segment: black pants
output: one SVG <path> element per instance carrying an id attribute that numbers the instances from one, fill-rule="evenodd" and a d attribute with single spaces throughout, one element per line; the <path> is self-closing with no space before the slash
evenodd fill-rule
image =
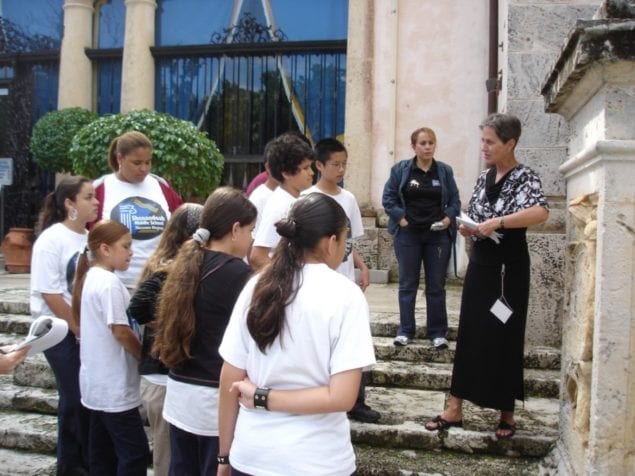
<path id="1" fill-rule="evenodd" d="M 217 471 L 217 459 L 219 444 L 219 439 L 215 436 L 203 436 L 194 434 L 180 429 L 175 426 L 170 424 L 170 442 L 171 454 L 169 476 L 200 476 L 215 475 Z"/>
<path id="2" fill-rule="evenodd" d="M 91 410 L 90 419 L 89 450 L 90 476 L 146 476 L 149 457 L 149 450 L 148 443 L 138 408 L 134 408 L 123 412 L 111 413 Z"/>

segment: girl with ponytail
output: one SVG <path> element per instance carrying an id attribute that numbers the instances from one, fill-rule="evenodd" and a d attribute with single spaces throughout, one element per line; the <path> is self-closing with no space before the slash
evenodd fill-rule
<path id="1" fill-rule="evenodd" d="M 139 411 L 140 403 L 138 363 L 141 352 L 141 342 L 131 327 L 126 312 L 130 297 L 127 289 L 114 272 L 128 269 L 132 253 L 132 238 L 128 228 L 114 220 L 105 220 L 97 223 L 90 231 L 86 248 L 79 258 L 73 292 L 73 316 L 79 321 L 82 331 L 80 351 L 80 387 L 82 404 L 90 410 L 89 445 L 89 471 L 91 475 L 115 475 L 146 476 L 149 452 L 148 443 Z"/>
<path id="2" fill-rule="evenodd" d="M 219 474 L 234 474 L 312 474 L 351 475 L 355 470 L 355 460 L 346 413 L 354 405 L 359 387 L 362 369 L 375 363 L 366 301 L 360 288 L 351 280 L 335 271 L 344 258 L 348 231 L 345 212 L 335 200 L 321 193 L 312 193 L 297 200 L 286 218 L 276 223 L 276 230 L 282 237 L 268 266 L 247 284 L 237 301 L 219 351 L 224 360 L 221 375 L 219 417 L 220 431 Z"/>
<path id="3" fill-rule="evenodd" d="M 53 191 L 45 198 L 36 228 L 38 236 L 33 247 L 30 282 L 30 310 L 34 319 L 46 314 L 66 320 L 69 325 L 68 334 L 59 344 L 43 352 L 54 373 L 59 396 L 58 410 L 57 461 L 57 474 L 83 474 L 88 465 L 88 414 L 81 404 L 79 384 L 80 352 L 78 340 L 80 336 L 79 326 L 72 316 L 72 288 L 78 256 L 87 243 L 86 224 L 96 219 L 98 204 L 93 186 L 89 179 L 80 176 L 64 177 Z"/>
<path id="4" fill-rule="evenodd" d="M 243 260 L 251 245 L 257 210 L 241 191 L 228 187 L 217 188 L 207 199 L 202 210 L 199 227 L 191 239 L 183 243 L 171 267 L 159 297 L 157 323 L 155 332 L 154 351 L 169 370 L 163 416 L 170 425 L 170 475 L 216 475 L 218 447 L 218 387 L 222 360 L 218 353 L 218 348 L 236 300 L 252 270 Z"/>

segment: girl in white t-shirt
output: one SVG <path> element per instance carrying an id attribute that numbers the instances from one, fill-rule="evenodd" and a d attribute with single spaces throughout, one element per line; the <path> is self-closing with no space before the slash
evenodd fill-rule
<path id="1" fill-rule="evenodd" d="M 37 225 L 38 237 L 34 244 L 31 263 L 30 290 L 30 305 L 31 315 L 36 318 L 46 314 L 66 320 L 69 325 L 68 335 L 59 343 L 43 352 L 54 373 L 59 394 L 57 436 L 57 474 L 80 473 L 88 468 L 88 411 L 81 405 L 79 383 L 80 353 L 78 340 L 80 336 L 79 328 L 72 316 L 72 286 L 78 257 L 85 247 L 87 239 L 86 224 L 96 218 L 98 204 L 93 186 L 89 179 L 81 176 L 63 178 L 53 192 L 49 193 L 44 201 Z"/>
<path id="2" fill-rule="evenodd" d="M 90 410 L 89 447 L 89 467 L 91 475 L 146 475 L 149 449 L 138 408 L 140 404 L 138 364 L 141 351 L 141 342 L 129 324 L 126 311 L 130 297 L 127 290 L 113 271 L 124 271 L 128 268 L 132 254 L 132 238 L 128 229 L 118 222 L 110 220 L 98 222 L 90 231 L 86 248 L 79 258 L 73 295 L 73 316 L 80 324 L 82 331 L 80 350 L 80 388 L 82 404 Z"/>
<path id="3" fill-rule="evenodd" d="M 360 288 L 354 282 L 335 271 L 343 259 L 346 250 L 347 220 L 344 210 L 335 200 L 325 194 L 313 193 L 297 200 L 286 218 L 276 223 L 276 229 L 282 238 L 274 253 L 271 264 L 248 282 L 236 303 L 219 351 L 224 360 L 220 384 L 219 418 L 220 444 L 218 460 L 220 474 L 279 475 L 299 474 L 347 476 L 355 472 L 355 460 L 346 413 L 355 404 L 362 370 L 375 362 L 366 301 Z"/>
<path id="4" fill-rule="evenodd" d="M 170 476 L 216 475 L 218 448 L 218 385 L 223 360 L 217 351 L 237 298 L 251 274 L 251 269 L 243 260 L 251 244 L 257 210 L 241 191 L 228 187 L 219 187 L 207 198 L 201 214 L 200 224 L 193 237 L 182 245 L 171 267 L 159 297 L 154 349 L 163 363 L 169 368 L 163 417 L 170 425 Z"/>

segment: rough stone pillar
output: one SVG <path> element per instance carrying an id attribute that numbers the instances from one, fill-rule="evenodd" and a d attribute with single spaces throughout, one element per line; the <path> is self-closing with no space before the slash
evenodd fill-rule
<path id="1" fill-rule="evenodd" d="M 566 179 L 566 197 L 571 215 L 567 216 L 569 272 L 565 275 L 566 307 L 563 322 L 562 366 L 564 391 L 561 406 L 560 437 L 557 452 L 561 474 L 608 475 L 632 474 L 635 467 L 635 280 L 635 196 L 633 185 L 635 174 L 635 129 L 632 124 L 635 107 L 635 6 L 622 0 L 604 1 L 601 12 L 619 17 L 579 21 L 569 35 L 566 43 L 542 90 L 548 111 L 561 114 L 570 126 L 569 158 L 560 168 Z"/>
<path id="2" fill-rule="evenodd" d="M 155 20 L 156 0 L 125 0 L 126 10 L 124 53 L 123 51 L 122 72 L 121 112 L 125 112 L 138 109 L 154 109 L 155 92 L 155 68 L 154 59 L 149 48 L 155 44 Z"/>
<path id="3" fill-rule="evenodd" d="M 346 89 L 345 120 L 345 142 L 349 153 L 347 173 L 345 178 L 346 188 L 353 193 L 362 209 L 368 209 L 371 205 L 371 189 L 369 185 L 371 180 L 372 154 L 372 143 L 371 139 L 372 121 L 371 107 L 369 107 L 369 100 L 372 96 L 372 88 L 373 60 L 372 56 L 373 32 L 373 3 L 365 0 L 349 0 Z"/>
<path id="4" fill-rule="evenodd" d="M 92 67 L 90 59 L 85 55 L 84 49 L 92 46 L 93 28 L 93 0 L 65 0 L 63 7 L 64 13 L 64 33 L 61 44 L 59 74 L 58 109 L 73 107 L 82 107 L 92 111 Z"/>

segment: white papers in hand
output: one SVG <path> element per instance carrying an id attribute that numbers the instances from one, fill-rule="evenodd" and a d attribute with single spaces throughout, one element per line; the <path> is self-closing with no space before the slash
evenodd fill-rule
<path id="1" fill-rule="evenodd" d="M 477 230 L 478 224 L 463 212 L 462 211 L 460 216 L 456 218 L 457 223 L 466 227 L 471 230 Z M 499 244 L 502 237 L 503 236 L 499 233 L 495 231 L 488 237 L 498 244 Z"/>
<path id="2" fill-rule="evenodd" d="M 27 355 L 30 356 L 47 349 L 59 343 L 68 334 L 68 325 L 66 321 L 52 316 L 42 315 L 33 321 L 30 327 L 27 337 L 14 349 L 17 350 L 30 345 L 30 349 Z"/>

